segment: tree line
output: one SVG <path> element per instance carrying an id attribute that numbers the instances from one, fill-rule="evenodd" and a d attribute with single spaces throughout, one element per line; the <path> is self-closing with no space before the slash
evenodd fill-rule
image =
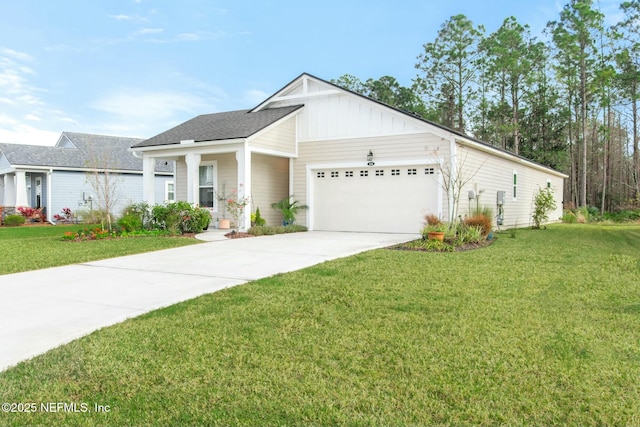
<path id="1" fill-rule="evenodd" d="M 562 9 L 557 20 L 549 22 L 539 36 L 532 35 L 529 26 L 518 22 L 515 17 L 507 17 L 495 32 L 487 35 L 484 26 L 475 24 L 463 14 L 455 15 L 442 24 L 434 40 L 424 44 L 415 66 L 418 72 L 410 87 L 403 87 L 392 75 L 364 81 L 347 73 L 332 82 L 339 85 L 445 126 L 566 173 L 570 177 L 565 181 L 564 198 L 566 207 L 598 207 L 602 212 L 637 206 L 640 201 L 640 160 L 638 126 L 638 101 L 640 94 L 640 0 L 626 1 L 620 4 L 621 18 L 615 25 L 607 25 L 604 14 L 592 0 L 571 0 Z"/>

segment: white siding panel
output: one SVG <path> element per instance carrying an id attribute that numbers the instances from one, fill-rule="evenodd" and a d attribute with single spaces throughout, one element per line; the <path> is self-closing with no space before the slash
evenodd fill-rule
<path id="1" fill-rule="evenodd" d="M 458 167 L 462 168 L 461 172 L 464 176 L 473 177 L 463 189 L 459 207 L 459 214 L 465 217 L 476 207 L 476 202 L 468 199 L 468 190 L 474 190 L 479 196 L 479 206 L 489 206 L 493 211 L 494 217 L 498 212 L 496 201 L 498 191 L 505 191 L 504 219 L 503 228 L 527 227 L 532 224 L 533 197 L 539 188 L 545 188 L 549 180 L 554 190 L 557 208 L 550 214 L 550 221 L 557 221 L 562 215 L 562 193 L 563 185 L 562 178 L 550 173 L 530 167 L 518 158 L 512 160 L 491 155 L 472 148 L 458 145 L 457 152 Z M 512 197 L 514 171 L 517 171 L 517 199 Z"/>
<path id="2" fill-rule="evenodd" d="M 282 215 L 277 211 L 271 208 L 271 204 L 287 197 L 289 186 L 289 159 L 258 154 L 252 154 L 252 212 L 255 212 L 256 208 L 260 208 L 261 215 L 266 221 L 268 225 L 281 225 L 282 221 Z"/>
<path id="3" fill-rule="evenodd" d="M 251 139 L 249 143 L 250 147 L 277 151 L 290 154 L 295 156 L 296 145 L 296 119 L 293 117 L 274 128 L 254 139 Z"/>

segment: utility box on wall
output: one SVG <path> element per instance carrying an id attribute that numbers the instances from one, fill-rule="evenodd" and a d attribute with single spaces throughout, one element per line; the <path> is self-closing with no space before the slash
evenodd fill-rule
<path id="1" fill-rule="evenodd" d="M 497 204 L 498 206 L 502 206 L 504 205 L 505 197 L 505 191 L 498 191 L 497 194 Z"/>

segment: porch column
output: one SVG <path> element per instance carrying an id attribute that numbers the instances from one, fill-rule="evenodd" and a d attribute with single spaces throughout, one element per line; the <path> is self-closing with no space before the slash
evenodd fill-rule
<path id="1" fill-rule="evenodd" d="M 52 191 L 52 177 L 53 171 L 51 168 L 46 174 L 46 216 L 49 223 L 53 222 L 52 202 L 53 198 Z"/>
<path id="2" fill-rule="evenodd" d="M 4 179 L 5 188 L 4 193 L 4 200 L 3 205 L 8 206 L 15 207 L 16 198 L 15 179 L 15 174 L 5 174 Z"/>
<path id="3" fill-rule="evenodd" d="M 185 160 L 187 167 L 187 202 L 199 204 L 199 168 L 201 160 L 201 155 L 194 153 L 189 153 L 185 155 Z"/>
<path id="4" fill-rule="evenodd" d="M 156 162 L 155 158 L 148 156 L 143 154 L 143 200 L 150 205 L 155 205 L 155 164 Z"/>
<path id="5" fill-rule="evenodd" d="M 238 174 L 237 178 L 238 184 L 238 199 L 251 196 L 251 153 L 246 145 L 243 148 L 236 152 L 237 168 Z M 251 203 L 245 207 L 243 218 L 239 218 L 239 231 L 245 231 L 250 227 L 251 221 Z"/>
<path id="6" fill-rule="evenodd" d="M 15 176 L 15 195 L 16 193 L 15 205 L 16 207 L 21 206 L 30 206 L 27 192 L 26 175 L 26 171 L 16 171 Z"/>

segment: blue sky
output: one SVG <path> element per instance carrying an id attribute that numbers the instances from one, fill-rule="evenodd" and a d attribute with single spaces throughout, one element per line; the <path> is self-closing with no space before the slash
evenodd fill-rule
<path id="1" fill-rule="evenodd" d="M 304 72 L 329 80 L 348 73 L 364 79 L 391 75 L 407 87 L 416 75 L 414 66 L 425 42 L 433 41 L 441 24 L 454 15 L 463 13 L 476 24 L 484 24 L 488 33 L 495 31 L 506 17 L 513 15 L 522 23 L 530 25 L 534 34 L 539 34 L 549 20 L 556 20 L 565 2 L 546 0 L 438 0 L 353 0 L 296 1 L 282 0 L 179 0 L 21 0 L 3 2 L 0 18 L 0 142 L 53 145 L 62 131 L 82 132 L 148 138 L 199 114 L 251 108 Z M 603 0 L 600 6 L 609 19 L 616 19 L 618 1 Z"/>

